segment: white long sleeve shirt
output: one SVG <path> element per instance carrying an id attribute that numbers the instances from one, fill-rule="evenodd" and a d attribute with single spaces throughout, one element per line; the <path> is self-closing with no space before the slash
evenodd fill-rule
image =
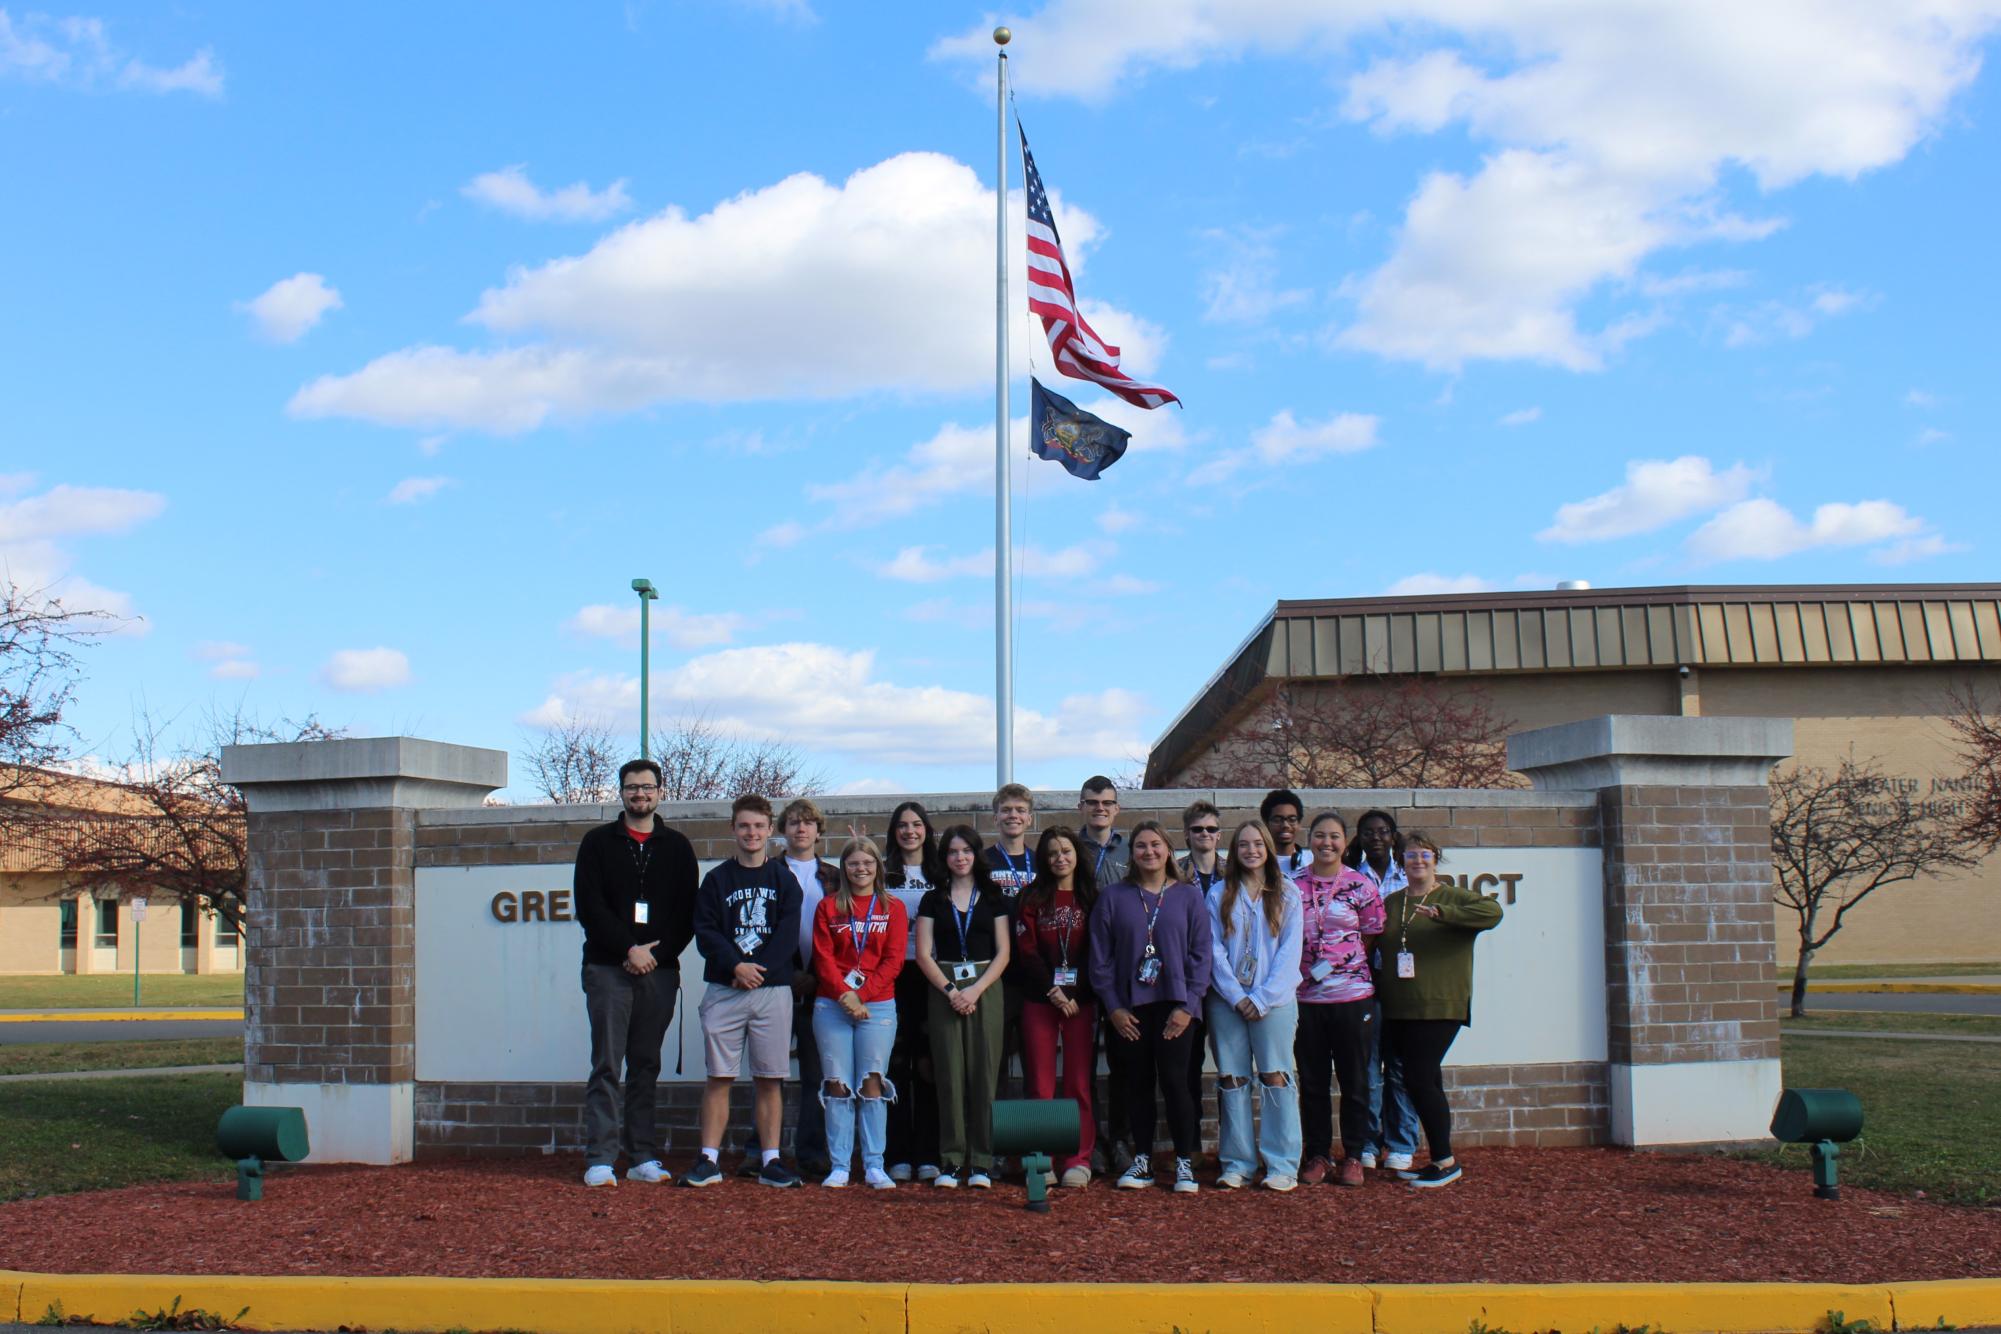
<path id="1" fill-rule="evenodd" d="M 1295 1003 L 1299 983 L 1302 949 L 1302 908 L 1298 889 L 1288 880 L 1284 882 L 1284 902 L 1279 930 L 1274 934 L 1269 927 L 1262 902 L 1254 902 L 1248 894 L 1238 893 L 1227 940 L 1221 910 L 1227 882 L 1218 882 L 1207 896 L 1213 943 L 1210 989 L 1232 1009 L 1247 996 L 1263 1016 L 1281 1005 Z"/>

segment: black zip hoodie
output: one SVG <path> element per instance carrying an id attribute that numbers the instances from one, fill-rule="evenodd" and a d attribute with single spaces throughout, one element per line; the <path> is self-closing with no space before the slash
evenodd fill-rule
<path id="1" fill-rule="evenodd" d="M 653 956 L 660 967 L 674 969 L 693 936 L 693 919 L 699 868 L 690 840 L 656 818 L 652 834 L 642 846 L 624 831 L 622 818 L 589 830 L 580 842 L 575 865 L 573 897 L 576 917 L 584 933 L 584 963 L 623 965 L 632 946 L 659 940 Z M 636 903 L 648 904 L 646 923 L 637 922 Z"/>

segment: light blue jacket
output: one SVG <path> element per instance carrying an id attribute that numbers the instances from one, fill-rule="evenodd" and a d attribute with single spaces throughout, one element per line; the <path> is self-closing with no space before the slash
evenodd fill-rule
<path id="1" fill-rule="evenodd" d="M 1284 904 L 1278 933 L 1272 934 L 1261 903 L 1254 904 L 1248 895 L 1240 893 L 1234 906 L 1232 928 L 1226 941 L 1221 913 L 1227 881 L 1217 882 L 1207 897 L 1213 942 L 1211 977 L 1211 992 L 1232 1008 L 1248 996 L 1262 1016 L 1282 1005 L 1295 1003 L 1301 969 L 1303 916 L 1299 891 L 1289 879 L 1283 881 Z M 1251 979 L 1248 985 L 1242 980 L 1247 974 Z"/>

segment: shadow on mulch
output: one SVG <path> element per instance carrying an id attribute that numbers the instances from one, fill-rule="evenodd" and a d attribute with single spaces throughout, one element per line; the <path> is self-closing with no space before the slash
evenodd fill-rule
<path id="1" fill-rule="evenodd" d="M 893 1192 L 772 1189 L 732 1178 L 703 1191 L 622 1183 L 616 1190 L 584 1190 L 574 1157 L 430 1162 L 386 1168 L 326 1167 L 274 1171 L 263 1203 L 236 1202 L 232 1187 L 188 1182 L 28 1200 L 0 1206 L 0 1251 L 9 1267 L 46 1272 L 225 1273 L 898 1281 L 1274 1281 L 1287 1282 L 1882 1281 L 2001 1276 L 2001 1214 L 1852 1189 L 1838 1203 L 1812 1199 L 1808 1175 L 1723 1158 L 1604 1150 L 1491 1149 L 1468 1154 L 1463 1182 L 1424 1193 L 1378 1177 L 1359 1190 L 1322 1186 L 1292 1192 L 1116 1192 L 1101 1182 L 1079 1192 L 1055 1191 L 1052 1214 L 1028 1215 L 1019 1184 L 984 1193 L 905 1186 Z"/>

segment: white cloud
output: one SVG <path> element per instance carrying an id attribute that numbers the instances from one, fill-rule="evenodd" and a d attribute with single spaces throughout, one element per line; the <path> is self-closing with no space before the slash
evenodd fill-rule
<path id="1" fill-rule="evenodd" d="M 1912 388 L 1905 393 L 1904 401 L 1907 405 L 1928 410 L 1938 407 L 1942 401 L 1939 395 L 1919 388 Z"/>
<path id="2" fill-rule="evenodd" d="M 656 604 L 649 613 L 651 629 L 665 636 L 672 646 L 683 649 L 705 648 L 728 643 L 748 624 L 748 618 L 742 613 L 695 613 L 673 604 Z M 640 612 L 635 599 L 632 605 L 592 605 L 582 608 L 566 625 L 573 631 L 590 636 L 615 639 L 632 646 L 638 645 L 640 629 Z"/>
<path id="3" fill-rule="evenodd" d="M 1327 456 L 1359 452 L 1378 445 L 1379 416 L 1342 411 L 1319 422 L 1297 420 L 1289 408 L 1276 412 L 1267 424 L 1253 432 L 1248 447 L 1215 452 L 1192 469 L 1184 480 L 1187 486 L 1205 489 L 1230 479 L 1249 466 L 1303 463 Z"/>
<path id="4" fill-rule="evenodd" d="M 1927 427 L 1920 430 L 1914 442 L 1921 447 L 1945 442 L 1952 438 L 1951 433 L 1935 427 Z"/>
<path id="5" fill-rule="evenodd" d="M 0 77 L 15 77 L 27 82 L 87 90 L 116 89 L 153 93 L 187 92 L 218 99 L 224 91 L 224 72 L 210 49 L 203 48 L 176 67 L 159 67 L 126 52 L 111 41 L 107 26 L 102 19 L 86 17 L 57 18 L 30 12 L 16 22 L 5 9 L 0 9 Z"/>
<path id="6" fill-rule="evenodd" d="M 1467 593 L 1490 591 L 1495 587 L 1490 581 L 1472 574 L 1453 576 L 1424 572 L 1403 577 L 1394 582 L 1386 591 L 1386 596 L 1412 596 L 1436 594 Z"/>
<path id="7" fill-rule="evenodd" d="M 1763 345 L 1780 339 L 1803 339 L 1825 320 L 1873 306 L 1879 300 L 1875 294 L 1825 286 L 1810 289 L 1799 298 L 1787 301 L 1769 300 L 1741 310 L 1721 312 L 1725 323 L 1725 345 L 1732 348 Z"/>
<path id="8" fill-rule="evenodd" d="M 261 673 L 260 665 L 254 660 L 252 649 L 247 645 L 224 641 L 207 641 L 196 644 L 192 651 L 194 657 L 209 664 L 209 678 L 219 680 L 255 680 Z"/>
<path id="9" fill-rule="evenodd" d="M 939 154 L 912 151 L 861 170 L 837 184 L 805 172 L 736 196 L 695 217 L 677 206 L 609 233 L 586 253 L 512 271 L 504 285 L 485 291 L 468 321 L 516 345 L 485 351 L 422 344 L 385 354 L 350 374 L 322 376 L 299 389 L 287 409 L 298 418 L 347 417 L 418 429 L 470 428 L 503 435 L 533 429 L 550 418 L 630 411 L 658 403 L 841 397 L 870 392 L 953 393 L 978 389 L 992 377 L 992 196 L 969 166 Z M 1087 298 L 1082 309 L 1136 375 L 1152 374 L 1167 340 L 1158 325 Z M 1081 271 L 1099 225 L 1054 199 L 1073 271 Z M 1013 342 L 1022 368 L 1039 328 L 1024 311 Z M 1015 282 L 1021 282 L 1023 251 L 1015 246 Z"/>
<path id="10" fill-rule="evenodd" d="M 1870 554 L 1875 563 L 1887 565 L 1898 565 L 1942 555 L 1958 553 L 1970 549 L 1966 544 L 1951 542 L 1936 533 L 1901 539 Z"/>
<path id="11" fill-rule="evenodd" d="M 454 478 L 443 476 L 414 476 L 399 481 L 385 497 L 385 503 L 392 505 L 409 505 L 430 499 L 446 488 L 457 484 Z"/>
<path id="12" fill-rule="evenodd" d="M 1740 463 L 1718 474 L 1709 460 L 1699 456 L 1684 456 L 1671 460 L 1639 460 L 1626 464 L 1626 482 L 1596 496 L 1559 506 L 1551 526 L 1537 534 L 1538 540 L 1572 543 L 1606 540 L 1649 532 L 1680 519 L 1741 500 L 1758 475 Z"/>
<path id="13" fill-rule="evenodd" d="M 722 650 L 654 675 L 649 702 L 655 717 L 698 711 L 725 730 L 758 737 L 776 737 L 811 752 L 836 754 L 871 765 L 933 766 L 975 763 L 991 756 L 996 735 L 992 697 L 935 685 L 902 685 L 878 678 L 873 650 L 850 651 L 814 642 Z M 1052 714 L 1022 707 L 1016 717 L 1016 753 L 1021 760 L 1091 759 L 1145 752 L 1140 724 L 1147 711 L 1142 697 L 1117 687 L 1063 698 Z M 566 717 L 599 716 L 625 721 L 637 718 L 638 678 L 627 675 L 580 674 L 560 679 L 551 694 L 523 720 L 532 725 Z"/>
<path id="14" fill-rule="evenodd" d="M 1114 503 L 1099 513 L 1095 520 L 1101 531 L 1115 535 L 1129 531 L 1144 522 L 1143 516 L 1123 508 Z"/>
<path id="15" fill-rule="evenodd" d="M 629 210 L 634 204 L 626 190 L 627 180 L 622 177 L 600 191 L 594 191 L 582 181 L 547 192 L 536 186 L 528 176 L 524 164 L 516 164 L 477 176 L 460 190 L 465 197 L 503 213 L 533 221 L 604 221 Z"/>
<path id="16" fill-rule="evenodd" d="M 1139 85 L 1146 74 L 1257 54 L 1321 59 L 1345 81 L 1344 114 L 1385 134 L 1462 131 L 1492 149 L 1472 173 L 1435 172 L 1418 185 L 1387 261 L 1355 284 L 1356 317 L 1339 335 L 1342 344 L 1447 370 L 1477 359 L 1525 359 L 1581 371 L 1599 368 L 1623 343 L 1660 325 L 1653 312 L 1612 309 L 1594 329 L 1579 322 L 1586 298 L 1629 281 L 1652 254 L 1706 240 L 1755 240 L 1779 224 L 1730 217 L 1719 204 L 1724 177 L 1740 169 L 1766 193 L 1818 175 L 1845 181 L 1898 161 L 1945 120 L 1951 100 L 1973 82 L 1998 11 L 1980 0 L 1766 0 L 1751 7 L 1719 0 L 1635 0 L 1615 6 L 1544 0 L 1502 5 L 1489 0 L 1264 0 L 1252 5 L 1206 0 L 1052 0 L 1031 16 L 1011 20 L 1039 55 L 1015 73 L 1023 91 L 1101 100 Z M 984 23 L 934 44 L 931 54 L 977 68 L 992 61 Z M 1388 50 L 1350 75 L 1350 62 Z"/>
<path id="17" fill-rule="evenodd" d="M 73 559 L 65 543 L 74 538 L 121 534 L 156 517 L 166 507 L 166 497 L 147 491 L 58 485 L 38 494 L 22 496 L 34 483 L 33 474 L 0 475 L 0 577 L 26 589 L 43 593 L 78 611 L 103 611 L 123 620 L 114 628 L 120 634 L 144 635 L 150 627 L 134 615 L 130 595 L 100 586 L 72 571 Z"/>
<path id="18" fill-rule="evenodd" d="M 341 308 L 343 303 L 338 291 L 327 284 L 323 276 L 316 273 L 302 272 L 275 283 L 252 301 L 238 303 L 237 308 L 249 314 L 264 338 L 279 343 L 295 342 L 319 323 L 328 311 Z"/>
<path id="19" fill-rule="evenodd" d="M 1541 419 L 1543 412 L 1539 405 L 1511 411 L 1499 418 L 1498 424 L 1507 427 L 1517 427 L 1535 423 Z"/>
<path id="20" fill-rule="evenodd" d="M 1279 287 L 1277 253 L 1271 242 L 1272 232 L 1234 232 L 1213 230 L 1203 233 L 1203 239 L 1226 259 L 1224 263 L 1203 275 L 1200 292 L 1205 305 L 1204 319 L 1215 322 L 1263 324 L 1280 310 L 1305 304 L 1312 298 L 1310 289 Z"/>
<path id="21" fill-rule="evenodd" d="M 320 673 L 322 681 L 335 690 L 346 692 L 371 692 L 407 684 L 412 680 L 407 654 L 387 646 L 367 649 L 341 649 L 332 654 Z"/>
<path id="22" fill-rule="evenodd" d="M 249 646 L 229 641 L 204 641 L 196 645 L 192 651 L 195 657 L 204 661 L 214 661 L 224 659 L 249 657 L 253 651 Z"/>
<path id="23" fill-rule="evenodd" d="M 214 680 L 256 680 L 261 674 L 261 668 L 256 661 L 244 659 L 228 659 L 212 664 L 208 674 Z"/>
<path id="24" fill-rule="evenodd" d="M 936 557 L 934 546 L 920 545 L 903 547 L 890 561 L 874 566 L 876 574 L 901 582 L 928 583 L 967 577 L 994 577 L 994 554 L 991 547 L 965 555 Z M 1116 549 L 1107 542 L 1086 542 L 1053 551 L 1030 545 L 1017 552 L 1014 569 L 1024 578 L 1078 579 L 1097 574 Z"/>
<path id="25" fill-rule="evenodd" d="M 1816 508 L 1810 522 L 1803 522 L 1778 503 L 1766 498 L 1754 498 L 1732 505 L 1691 534 L 1686 545 L 1693 556 L 1704 561 L 1779 558 L 1814 548 L 1864 546 L 1921 535 L 1925 524 L 1898 505 L 1884 500 L 1824 504 Z"/>

